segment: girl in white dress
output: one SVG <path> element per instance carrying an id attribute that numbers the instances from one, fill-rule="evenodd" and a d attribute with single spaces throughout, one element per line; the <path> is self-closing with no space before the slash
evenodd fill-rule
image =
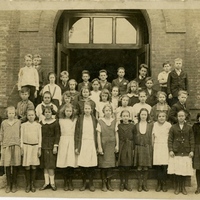
<path id="1" fill-rule="evenodd" d="M 86 188 L 86 178 L 89 178 L 89 188 L 91 192 L 95 191 L 95 188 L 93 184 L 94 169 L 97 165 L 97 135 L 96 130 L 97 126 L 97 122 L 96 118 L 92 115 L 91 116 L 92 110 L 91 103 L 87 101 L 88 102 L 84 102 L 84 114 L 81 115 L 78 119 L 76 124 L 75 135 L 75 151 L 78 156 L 78 166 L 80 166 L 82 171 L 83 186 L 80 189 L 80 191 L 84 191 Z"/>
<path id="2" fill-rule="evenodd" d="M 101 91 L 99 90 L 100 86 L 100 82 L 99 79 L 95 78 L 96 79 L 93 79 L 91 83 L 92 83 L 92 86 L 93 90 L 91 92 L 90 99 L 94 101 L 96 105 L 98 105 L 100 100 L 100 95 Z"/>
<path id="3" fill-rule="evenodd" d="M 75 125 L 77 120 L 74 116 L 74 109 L 72 104 L 68 103 L 63 106 L 60 111 L 60 117 L 59 122 L 61 133 L 59 144 L 57 160 L 57 167 L 62 168 L 63 168 L 64 182 L 64 189 L 65 191 L 69 190 L 72 191 L 74 190 L 72 182 L 72 177 L 74 172 L 74 168 L 77 167 L 77 156 L 75 153 L 74 145 L 74 141 Z"/>
<path id="4" fill-rule="evenodd" d="M 97 105 L 96 103 L 96 112 L 97 110 L 96 115 L 96 117 L 97 119 L 105 117 L 104 116 L 103 109 L 105 105 L 110 104 L 111 97 L 110 93 L 108 89 L 102 89 L 101 93 L 100 94 L 100 101 Z"/>
<path id="5" fill-rule="evenodd" d="M 153 138 L 153 149 L 154 147 L 153 156 L 153 165 L 155 165 L 157 169 L 157 177 L 158 181 L 156 191 L 159 192 L 162 190 L 165 192 L 167 191 L 166 183 L 167 175 L 167 167 L 169 158 L 168 145 L 168 138 L 170 127 L 171 129 L 171 125 L 170 123 L 166 121 L 167 115 L 165 111 L 160 111 L 157 116 L 157 122 L 154 123 L 153 132 L 152 130 Z"/>

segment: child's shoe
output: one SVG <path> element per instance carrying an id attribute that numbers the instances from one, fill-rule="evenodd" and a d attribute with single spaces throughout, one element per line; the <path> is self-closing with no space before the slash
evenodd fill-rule
<path id="1" fill-rule="evenodd" d="M 125 184 L 124 187 L 127 191 L 132 191 L 131 187 L 127 184 Z"/>
<path id="2" fill-rule="evenodd" d="M 124 184 L 122 182 L 120 185 L 120 189 L 119 189 L 122 193 L 124 190 Z"/>
<path id="3" fill-rule="evenodd" d="M 107 187 L 109 191 L 114 191 L 114 189 L 112 187 L 111 182 L 111 178 L 108 178 L 107 181 Z"/>
<path id="4" fill-rule="evenodd" d="M 107 192 L 107 190 L 106 181 L 104 180 L 102 180 L 102 191 Z"/>
<path id="5" fill-rule="evenodd" d="M 72 179 L 70 177 L 69 182 L 69 190 L 72 191 L 74 190 L 73 183 L 72 184 Z"/>
<path id="6" fill-rule="evenodd" d="M 156 190 L 154 191 L 159 192 L 161 191 L 161 182 L 162 181 L 158 180 Z"/>
<path id="7" fill-rule="evenodd" d="M 56 191 L 57 189 L 56 185 L 54 184 L 50 184 L 53 191 Z"/>

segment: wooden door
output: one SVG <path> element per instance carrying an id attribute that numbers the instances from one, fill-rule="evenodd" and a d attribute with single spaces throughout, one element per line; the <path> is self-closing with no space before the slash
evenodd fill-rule
<path id="1" fill-rule="evenodd" d="M 60 73 L 65 70 L 68 71 L 69 69 L 69 50 L 60 43 L 57 43 L 57 67 L 56 71 L 57 75 L 57 84 L 59 81 L 60 77 Z"/>

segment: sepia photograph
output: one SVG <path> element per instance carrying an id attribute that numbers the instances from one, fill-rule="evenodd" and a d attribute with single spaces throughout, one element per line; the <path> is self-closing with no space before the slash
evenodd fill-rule
<path id="1" fill-rule="evenodd" d="M 83 199 L 200 199 L 200 194 L 200 9 L 200 2 L 195 0 L 11 0 L 1 0 L 0 5 L 0 199 L 44 199 Z"/>

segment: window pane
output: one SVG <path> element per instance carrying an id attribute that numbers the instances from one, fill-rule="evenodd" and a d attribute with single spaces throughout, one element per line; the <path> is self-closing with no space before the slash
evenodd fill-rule
<path id="1" fill-rule="evenodd" d="M 75 22 L 72 27 L 69 31 L 69 43 L 89 43 L 89 18 L 81 18 L 81 19 Z"/>
<path id="2" fill-rule="evenodd" d="M 121 44 L 136 44 L 136 29 L 132 26 L 130 22 L 129 22 L 124 18 L 117 18 L 116 25 L 116 43 Z"/>
<path id="3" fill-rule="evenodd" d="M 112 42 L 112 18 L 94 18 L 94 35 L 93 42 L 96 43 L 102 43 L 111 44 Z"/>

